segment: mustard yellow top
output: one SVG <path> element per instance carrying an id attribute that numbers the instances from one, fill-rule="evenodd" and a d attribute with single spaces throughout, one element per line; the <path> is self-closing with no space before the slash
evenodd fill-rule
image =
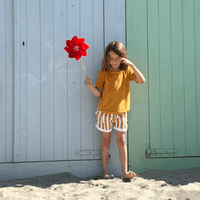
<path id="1" fill-rule="evenodd" d="M 118 72 L 113 71 L 109 70 L 108 71 L 102 70 L 100 70 L 98 76 L 96 84 L 96 87 L 102 89 L 103 93 L 99 103 L 98 108 L 103 112 L 109 114 L 116 114 L 125 113 L 130 110 L 130 88 L 129 90 L 130 81 L 135 81 L 136 83 L 136 77 L 134 72 L 131 67 L 128 66 L 126 70 L 121 70 Z"/>

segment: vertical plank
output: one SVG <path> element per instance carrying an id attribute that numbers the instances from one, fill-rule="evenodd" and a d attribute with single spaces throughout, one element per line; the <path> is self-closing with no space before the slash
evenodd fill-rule
<path id="1" fill-rule="evenodd" d="M 54 45 L 55 65 L 53 66 L 55 69 L 55 94 L 54 92 L 55 100 L 55 160 L 64 160 L 65 158 L 65 146 L 67 146 L 67 137 L 66 139 L 67 133 L 67 83 L 66 68 L 65 70 L 66 64 L 67 56 L 63 48 L 64 48 L 66 36 L 66 1 L 64 0 L 63 0 L 54 1 Z"/>
<path id="2" fill-rule="evenodd" d="M 124 16 L 125 10 L 125 0 L 110 0 L 108 1 L 104 0 L 104 10 L 105 28 L 105 45 L 106 47 L 108 43 L 114 40 L 121 41 L 124 45 L 126 44 L 125 21 L 125 14 Z"/>
<path id="3" fill-rule="evenodd" d="M 185 156 L 185 139 L 186 141 L 185 134 L 185 122 L 184 101 L 184 79 L 183 58 L 183 37 L 182 16 L 182 0 L 174 0 L 176 1 L 171 1 L 171 31 L 172 37 L 171 35 L 172 45 L 172 77 L 173 91 L 172 89 L 173 95 L 173 112 L 174 134 L 174 148 L 177 148 L 179 151 L 177 155 L 178 156 Z"/>
<path id="4" fill-rule="evenodd" d="M 172 104 L 172 83 L 171 56 L 171 19 L 170 21 L 171 12 L 170 1 L 168 0 L 162 0 L 164 1 L 159 1 L 159 38 L 160 60 L 160 99 L 161 121 L 161 128 L 162 148 L 173 148 L 173 125 Z M 162 157 L 168 156 L 168 157 L 173 155 L 168 154 L 170 155 L 163 155 Z"/>
<path id="5" fill-rule="evenodd" d="M 19 131 L 20 129 L 20 134 L 19 139 L 20 137 L 19 156 L 20 154 L 19 161 L 22 161 L 20 162 L 26 161 L 27 155 L 27 126 L 26 128 L 27 122 L 27 81 L 27 70 L 27 66 L 26 57 L 27 59 L 26 50 L 27 43 L 26 38 L 26 30 L 27 23 L 26 25 L 26 20 L 27 12 L 26 14 L 27 9 L 26 0 L 21 0 L 23 1 L 19 1 L 19 36 L 15 39 L 19 39 L 19 56 L 20 76 L 20 81 L 19 85 L 20 89 L 20 95 L 19 93 L 20 99 L 20 109 L 19 113 L 20 123 Z"/>
<path id="6" fill-rule="evenodd" d="M 6 146 L 5 151 L 6 149 L 6 162 L 12 162 L 13 160 L 13 137 L 14 129 L 13 131 L 14 119 L 13 115 L 14 113 L 14 79 L 13 81 L 14 73 L 14 69 L 13 65 L 14 61 L 13 40 L 14 42 L 13 35 L 14 31 L 13 22 L 13 1 L 6 1 L 6 31 L 6 39 L 5 37 L 6 46 L 5 50 L 6 54 L 6 101 L 6 117 L 5 115 L 6 123 L 5 121 L 6 127 L 6 143 L 5 141 Z"/>
<path id="7" fill-rule="evenodd" d="M 92 150 L 93 148 L 93 144 L 94 140 L 93 135 L 94 120 L 93 115 L 94 110 L 93 106 L 93 102 L 94 98 L 92 92 L 88 90 L 88 89 L 85 85 L 85 75 L 83 70 L 81 68 L 81 94 L 80 98 L 82 99 L 81 102 L 81 146 L 83 150 Z M 85 38 L 85 42 L 91 47 L 87 50 L 87 57 L 82 57 L 83 62 L 86 68 L 87 74 L 91 79 L 92 77 L 92 71 L 93 69 L 92 65 L 93 51 L 92 51 L 94 47 L 93 44 L 93 29 L 92 25 L 93 17 L 93 9 L 92 0 L 88 0 L 84 1 L 80 1 L 80 5 L 81 11 L 80 9 L 81 17 L 80 23 L 81 31 L 81 37 Z M 87 159 L 91 159 L 94 157 L 92 156 L 87 156 Z"/>
<path id="8" fill-rule="evenodd" d="M 0 99 L 0 111 L 1 109 L 0 116 L 0 128 L 1 132 L 0 137 L 0 162 L 5 162 L 6 160 L 6 77 L 6 50 L 5 52 L 6 46 L 6 1 L 4 0 L 5 1 L 1 1 L 0 14 L 0 25 L 1 29 L 0 36 L 0 77 L 0 88 L 1 92 Z"/>
<path id="9" fill-rule="evenodd" d="M 13 9 L 13 5 L 12 1 L 2 1 L 0 9 L 0 24 L 1 26 L 0 39 L 0 88 L 1 92 L 0 97 L 0 128 L 1 132 L 0 137 L 0 162 L 12 162 L 13 160 L 13 104 L 13 94 L 14 89 L 13 70 L 13 65 L 14 61 L 13 60 L 14 56 L 13 45 L 13 15 L 12 17 Z"/>
<path id="10" fill-rule="evenodd" d="M 152 0 L 151 3 L 148 3 L 148 49 L 149 71 L 149 88 L 151 88 L 149 91 L 149 101 L 150 123 L 150 148 L 161 148 L 161 142 L 162 140 L 160 132 L 161 132 L 160 117 L 161 113 L 160 112 L 160 62 L 159 55 L 160 57 L 159 51 L 160 53 L 159 44 L 159 30 L 158 17 L 159 19 L 158 12 L 158 0 Z"/>
<path id="11" fill-rule="evenodd" d="M 104 27 L 105 25 L 104 31 L 105 29 L 104 35 L 105 49 L 109 42 L 110 42 L 114 40 L 119 41 L 121 41 L 126 47 L 126 42 L 125 19 L 125 0 L 112 0 L 108 1 L 104 0 Z M 119 156 L 118 152 L 118 148 L 116 144 L 116 134 L 111 134 L 111 140 L 110 149 L 111 159 L 118 160 Z M 113 129 L 113 133 L 115 132 Z"/>
<path id="12" fill-rule="evenodd" d="M 95 85 L 97 79 L 98 73 L 101 69 L 101 64 L 104 53 L 104 42 L 103 44 L 104 38 L 104 34 L 103 29 L 104 31 L 103 12 L 103 0 L 98 0 L 100 1 L 93 1 L 93 45 L 92 49 L 93 53 L 92 65 L 93 73 L 92 79 L 93 85 Z M 96 129 L 95 124 L 94 126 L 93 131 L 94 137 L 94 149 L 98 149 L 97 150 L 101 149 L 101 132 Z M 94 112 L 93 110 L 94 125 L 96 122 L 96 116 L 95 112 L 98 106 L 99 98 L 95 97 L 93 97 L 94 99 Z M 101 158 L 100 156 L 96 156 L 95 158 Z"/>
<path id="13" fill-rule="evenodd" d="M 81 122 L 81 101 L 80 97 L 81 89 L 80 87 L 81 83 L 81 66 L 80 62 L 75 60 L 76 59 L 68 59 L 68 132 L 68 152 L 68 157 L 66 157 L 70 160 L 79 159 L 82 157 L 77 157 L 75 153 L 78 150 L 82 149 L 81 144 L 81 134 L 80 136 L 81 130 L 80 124 Z M 67 32 L 67 39 L 71 39 L 76 34 L 79 38 L 80 36 L 80 26 L 79 22 L 80 16 L 80 5 L 78 0 L 68 0 L 67 3 L 67 23 L 68 27 Z M 73 17 L 73 22 L 71 19 L 72 15 Z M 75 15 L 73 14 L 76 13 Z"/>
<path id="14" fill-rule="evenodd" d="M 194 5 L 195 11 L 194 9 L 195 17 L 195 51 L 195 58 L 196 76 L 196 85 L 197 101 L 197 128 L 198 146 L 198 156 L 200 156 L 200 78 L 199 80 L 200 74 L 200 56 L 199 58 L 200 52 L 200 23 L 199 25 L 200 17 L 200 1 L 196 0 L 195 0 Z"/>
<path id="15" fill-rule="evenodd" d="M 186 155 L 189 156 L 196 156 L 197 154 L 197 125 L 196 116 L 197 118 L 196 111 L 196 89 L 195 91 L 196 85 L 195 81 L 196 83 L 195 77 L 196 79 L 195 70 L 195 53 L 194 32 L 195 28 L 194 27 L 194 1 L 191 1 L 183 0 L 183 38 L 184 60 L 184 78 L 185 100 L 185 112 L 186 116 L 185 120 L 186 126 Z"/>
<path id="16" fill-rule="evenodd" d="M 131 83 L 131 87 L 130 91 L 131 97 L 131 108 L 129 112 L 129 128 L 128 132 L 129 152 L 129 164 L 130 170 L 136 171 L 135 170 L 141 161 L 141 160 L 145 159 L 145 151 L 149 146 L 149 125 L 148 102 L 148 92 L 149 82 L 148 73 L 147 42 L 147 9 L 146 0 L 138 1 L 126 0 L 127 32 L 127 50 L 129 59 L 133 62 L 144 75 L 146 79 L 146 83 L 142 85 L 134 83 L 135 82 Z"/>
<path id="17" fill-rule="evenodd" d="M 19 92 L 20 94 L 19 85 L 20 81 L 19 80 L 20 76 L 19 61 L 19 42 L 18 38 L 19 26 L 19 17 L 18 19 L 19 11 L 19 2 L 20 1 L 16 0 L 13 5 L 14 11 L 14 120 L 14 153 L 13 158 L 14 156 L 14 162 L 18 162 L 19 160 L 20 138 L 19 136 L 20 132 L 19 128 L 21 127 L 19 126 L 20 120 L 20 116 L 19 118 L 20 112 L 19 114 L 20 108 L 20 101 Z"/>
<path id="18" fill-rule="evenodd" d="M 31 0 L 27 2 L 27 161 L 41 161 L 40 155 L 41 149 L 40 128 L 41 118 L 40 99 L 41 85 L 40 81 L 41 77 L 40 70 L 40 55 L 41 53 L 40 46 L 40 2 L 39 0 Z"/>
<path id="19" fill-rule="evenodd" d="M 55 120 L 54 122 L 55 113 L 54 90 L 55 90 L 54 85 L 54 59 L 53 36 L 53 27 L 54 23 L 53 18 L 53 0 L 45 0 L 40 2 L 41 4 L 41 160 L 54 160 L 55 156 L 54 154 L 55 150 L 55 134 L 54 136 L 55 130 Z"/>

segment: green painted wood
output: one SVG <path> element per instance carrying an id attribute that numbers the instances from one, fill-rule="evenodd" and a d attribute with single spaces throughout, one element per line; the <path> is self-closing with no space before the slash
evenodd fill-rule
<path id="1" fill-rule="evenodd" d="M 172 56 L 172 60 L 171 64 L 172 68 L 172 75 L 173 73 L 172 80 L 173 88 L 172 92 L 173 96 L 173 116 L 174 146 L 176 146 L 179 150 L 179 156 L 185 156 L 186 145 L 185 144 L 185 115 L 184 106 L 185 108 L 184 101 L 184 79 L 183 58 L 183 38 L 182 23 L 183 25 L 182 16 L 182 0 L 174 0 L 176 1 L 171 1 L 171 33 L 173 36 L 171 39 Z"/>
<path id="2" fill-rule="evenodd" d="M 160 107 L 161 125 L 160 136 L 162 140 L 161 143 L 161 147 L 164 148 L 173 148 L 173 122 L 172 105 L 173 107 L 172 100 L 172 78 L 171 55 L 171 44 L 170 13 L 170 1 L 168 0 L 164 0 L 162 1 L 158 1 L 159 5 L 158 10 L 159 16 L 158 14 L 159 30 L 158 34 L 159 36 L 159 58 L 160 78 Z M 162 155 L 162 157 L 173 157 L 173 153 L 168 155 Z"/>
<path id="3" fill-rule="evenodd" d="M 200 29 L 199 25 L 200 13 L 200 4 L 198 0 L 165 0 L 161 1 L 155 0 L 126 0 L 127 28 L 127 49 L 129 58 L 142 72 L 145 76 L 147 81 L 144 85 L 138 85 L 131 82 L 131 109 L 129 113 L 129 129 L 128 133 L 129 149 L 129 159 L 130 169 L 139 172 L 149 169 L 172 169 L 193 167 L 200 166 L 200 158 L 198 158 L 200 150 L 200 92 L 200 82 L 198 78 L 200 74 L 200 62 L 199 58 L 200 48 Z M 145 150 L 150 148 L 177 149 L 180 151 L 175 154 L 151 154 L 151 159 L 146 159 Z"/>
<path id="4" fill-rule="evenodd" d="M 198 143 L 197 136 L 197 121 L 196 110 L 197 106 L 196 103 L 196 98 L 195 67 L 195 36 L 194 32 L 195 28 L 194 23 L 195 19 L 194 18 L 194 1 L 183 0 L 183 41 L 184 67 L 184 80 L 185 102 L 185 125 L 186 131 L 185 129 L 186 137 L 186 155 L 189 156 L 193 156 L 197 155 L 197 141 Z"/>
<path id="5" fill-rule="evenodd" d="M 171 170 L 178 169 L 186 169 L 190 168 L 199 167 L 200 165 L 200 160 L 199 158 L 195 158 L 190 157 L 186 158 L 167 158 L 155 159 L 151 159 L 143 160 L 142 162 L 138 161 L 135 160 L 133 164 L 132 162 L 129 166 L 130 170 L 134 171 L 137 173 L 153 169 Z"/>
<path id="6" fill-rule="evenodd" d="M 195 9 L 194 13 L 195 13 L 195 47 L 196 54 L 195 58 L 196 72 L 196 86 L 197 98 L 197 102 L 200 102 L 200 78 L 199 80 L 200 74 L 200 56 L 197 55 L 200 55 L 200 21 L 200 2 L 199 0 L 195 0 L 195 4 L 194 5 Z M 197 130 L 198 144 L 200 144 L 200 106 L 198 103 L 197 110 Z M 198 155 L 200 155 L 200 148 L 198 145 Z"/>
<path id="7" fill-rule="evenodd" d="M 147 5 L 147 13 L 148 21 L 147 19 L 148 30 L 147 28 L 148 34 L 148 55 L 149 80 L 149 88 L 154 88 L 154 90 L 149 90 L 149 112 L 150 120 L 149 118 L 150 130 L 149 128 L 150 136 L 149 134 L 150 142 L 150 148 L 160 148 L 162 147 L 161 126 L 161 104 L 160 100 L 161 96 L 160 79 L 160 62 L 159 55 L 160 57 L 159 36 L 159 20 L 158 22 L 159 14 L 159 5 L 157 0 L 153 0 L 152 2 Z M 158 154 L 159 158 L 162 155 Z"/>
<path id="8" fill-rule="evenodd" d="M 147 47 L 147 23 L 146 18 L 147 20 L 146 12 L 147 14 L 146 0 L 135 1 L 131 0 L 127 0 L 126 3 L 127 39 L 127 50 L 129 58 L 142 72 L 146 78 L 147 82 L 143 85 L 136 84 L 131 82 L 131 109 L 128 114 L 129 120 L 128 140 L 129 152 L 129 163 L 135 170 L 135 164 L 139 162 L 142 158 L 143 161 L 145 158 L 145 154 L 144 150 L 149 148 L 149 114 L 148 110 L 149 110 L 148 100 L 148 70 Z"/>

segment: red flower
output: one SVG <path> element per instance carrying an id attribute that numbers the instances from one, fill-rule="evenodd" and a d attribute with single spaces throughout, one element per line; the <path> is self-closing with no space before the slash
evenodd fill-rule
<path id="1" fill-rule="evenodd" d="M 70 58 L 76 58 L 74 59 L 78 60 L 82 57 L 80 56 L 87 56 L 87 52 L 86 51 L 89 47 L 85 42 L 84 44 L 85 39 L 83 38 L 79 38 L 76 36 L 75 36 L 70 40 L 66 40 L 66 47 L 63 49 L 70 54 L 67 56 Z"/>

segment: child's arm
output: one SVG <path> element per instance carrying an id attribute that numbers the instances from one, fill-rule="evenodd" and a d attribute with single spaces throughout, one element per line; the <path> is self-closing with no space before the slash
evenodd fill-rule
<path id="1" fill-rule="evenodd" d="M 136 81 L 141 84 L 143 84 L 146 80 L 142 73 L 138 70 L 136 66 L 129 60 L 124 58 L 122 58 L 123 63 L 124 63 L 132 68 L 136 76 Z"/>
<path id="2" fill-rule="evenodd" d="M 92 83 L 89 77 L 87 76 L 85 80 L 85 84 L 92 92 L 95 96 L 100 98 L 102 95 L 102 90 L 99 88 L 95 88 Z"/>

